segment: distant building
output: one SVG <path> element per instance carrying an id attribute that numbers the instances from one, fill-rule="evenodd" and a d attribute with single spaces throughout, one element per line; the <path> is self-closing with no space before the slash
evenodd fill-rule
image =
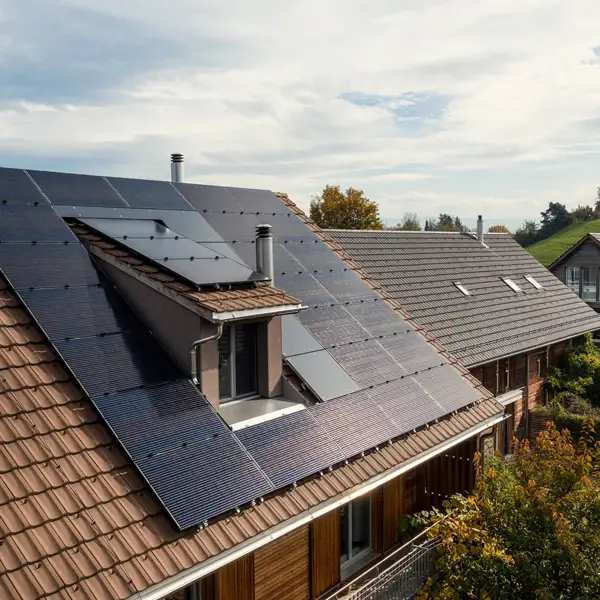
<path id="1" fill-rule="evenodd" d="M 600 258 L 600 233 L 588 233 L 549 266 L 549 270 L 578 296 L 600 313 L 599 280 Z"/>

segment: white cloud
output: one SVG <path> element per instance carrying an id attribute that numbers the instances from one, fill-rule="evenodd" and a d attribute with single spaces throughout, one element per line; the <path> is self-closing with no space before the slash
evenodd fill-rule
<path id="1" fill-rule="evenodd" d="M 410 209 L 425 215 L 445 211 L 469 215 L 487 197 L 487 212 L 519 218 L 535 216 L 556 193 L 569 204 L 594 193 L 596 168 L 586 157 L 597 152 L 600 113 L 600 65 L 593 49 L 600 45 L 597 29 L 600 5 L 590 0 L 490 0 L 479 3 L 462 0 L 345 0 L 284 3 L 273 0 L 181 0 L 175 5 L 158 0 L 62 0 L 49 19 L 61 20 L 61 10 L 77 10 L 101 17 L 97 27 L 107 27 L 107 45 L 119 42 L 108 36 L 108 18 L 132 25 L 132 49 L 138 34 L 144 45 L 120 58 L 131 63 L 132 77 L 120 65 L 118 81 L 103 72 L 103 86 L 116 85 L 119 93 L 86 96 L 84 85 L 77 97 L 55 100 L 39 88 L 35 97 L 0 99 L 0 159 L 6 162 L 14 155 L 41 163 L 49 157 L 65 156 L 64 170 L 70 170 L 68 156 L 103 155 L 97 170 L 141 176 L 167 176 L 166 158 L 171 151 L 185 152 L 190 176 L 199 181 L 285 190 L 305 205 L 310 194 L 328 183 L 359 187 L 381 203 L 382 213 L 395 217 Z M 448 100 L 433 128 L 408 132 L 394 114 L 409 93 L 432 95 Z M 0 15 L 0 47 L 28 56 L 50 55 L 52 47 L 35 47 L 38 38 L 24 42 L 18 31 L 27 29 L 26 10 L 10 13 L 11 27 L 3 29 Z M 342 99 L 350 92 L 391 98 L 387 104 L 363 105 Z M 491 193 L 483 194 L 475 185 L 473 171 L 485 169 Z M 538 167 L 570 164 L 561 182 Z M 161 57 L 160 46 L 172 39 L 179 51 Z M 92 39 L 101 61 L 103 31 Z M 16 82 L 22 74 L 15 60 L 11 76 Z M 35 0 L 22 0 L 31 11 Z M 523 169 L 531 169 L 524 183 Z"/>

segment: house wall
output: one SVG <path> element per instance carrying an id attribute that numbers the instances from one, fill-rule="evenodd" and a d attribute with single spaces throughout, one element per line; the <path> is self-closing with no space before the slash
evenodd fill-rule
<path id="1" fill-rule="evenodd" d="M 220 569 L 202 582 L 203 600 L 315 600 L 343 585 L 340 561 L 341 513 L 339 508 L 322 515 L 310 523 Z M 440 456 L 384 484 L 371 493 L 371 549 L 370 562 L 361 568 L 365 569 L 381 558 L 384 552 L 391 551 L 407 541 L 407 533 L 404 527 L 406 516 L 427 508 L 440 505 L 443 500 L 454 493 L 471 491 L 474 481 L 472 458 L 479 442 L 477 437 L 469 440 Z"/>
<path id="2" fill-rule="evenodd" d="M 551 271 L 561 282 L 566 283 L 566 268 L 574 266 L 577 267 L 589 267 L 597 270 L 600 269 L 600 248 L 594 243 L 588 240 L 570 255 L 551 269 Z M 588 302 L 589 305 L 600 312 L 600 302 Z M 600 277 L 596 278 L 600 281 Z"/>

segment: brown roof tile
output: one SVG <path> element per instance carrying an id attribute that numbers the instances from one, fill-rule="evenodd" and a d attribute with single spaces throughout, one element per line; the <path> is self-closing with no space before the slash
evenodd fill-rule
<path id="1" fill-rule="evenodd" d="M 219 520 L 202 530 L 180 534 L 101 421 L 85 396 L 18 305 L 18 301 L 0 277 L 2 296 L 0 331 L 0 395 L 0 577 L 0 597 L 5 600 L 61 599 L 94 600 L 127 598 L 131 595 L 216 555 L 324 501 L 350 489 L 370 477 L 398 465 L 422 449 L 499 412 L 499 406 L 489 399 L 477 407 L 432 426 L 427 434 L 421 432 L 313 480 L 272 497 L 238 515 Z M 210 302 L 238 302 L 218 293 Z"/>

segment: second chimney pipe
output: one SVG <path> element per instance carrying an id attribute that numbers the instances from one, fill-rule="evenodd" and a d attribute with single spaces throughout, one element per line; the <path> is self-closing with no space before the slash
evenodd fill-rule
<path id="1" fill-rule="evenodd" d="M 172 153 L 171 156 L 171 181 L 174 183 L 178 183 L 183 182 L 183 163 L 184 159 L 183 154 L 177 153 Z"/>
<path id="2" fill-rule="evenodd" d="M 271 225 L 265 224 L 256 225 L 256 270 L 270 279 L 270 285 L 274 287 L 274 270 L 273 247 L 273 236 L 271 230 Z"/>
<path id="3" fill-rule="evenodd" d="M 484 239 L 483 222 L 482 215 L 478 215 L 477 226 L 477 237 L 478 241 L 482 244 L 484 243 Z"/>

